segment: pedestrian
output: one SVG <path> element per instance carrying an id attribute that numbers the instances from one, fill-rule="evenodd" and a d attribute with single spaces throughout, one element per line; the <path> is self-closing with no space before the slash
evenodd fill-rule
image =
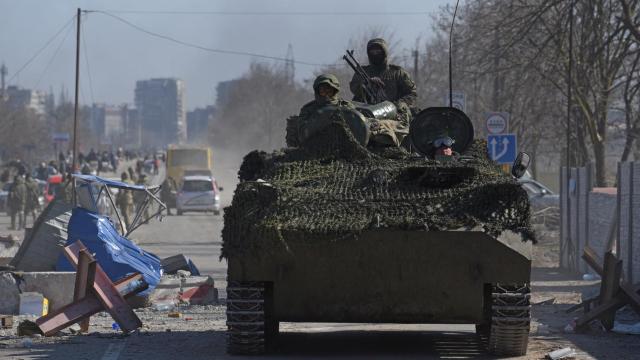
<path id="1" fill-rule="evenodd" d="M 26 225 L 27 218 L 29 214 L 32 216 L 33 224 L 35 225 L 37 214 L 40 209 L 39 198 L 40 194 L 38 182 L 30 176 L 32 175 L 28 173 L 25 176 L 25 183 L 27 194 L 25 205 L 24 214 L 24 221 Z"/>
<path id="2" fill-rule="evenodd" d="M 134 206 L 133 195 L 131 194 L 131 190 L 119 189 L 116 199 L 116 204 L 118 207 L 123 218 L 125 225 L 127 229 L 129 228 L 133 219 L 134 210 Z M 123 183 L 130 184 L 129 178 L 126 172 L 121 172 L 121 180 Z M 123 234 L 126 234 L 126 229 L 123 229 Z"/>
<path id="3" fill-rule="evenodd" d="M 161 186 L 161 190 L 160 195 L 161 200 L 166 206 L 167 215 L 172 215 L 171 211 L 171 207 L 174 206 L 175 208 L 175 193 L 174 195 L 175 188 L 174 183 L 172 179 L 167 176 Z"/>
<path id="4" fill-rule="evenodd" d="M 8 202 L 11 220 L 11 225 L 10 230 L 20 230 L 24 228 L 24 216 L 27 194 L 27 190 L 22 175 L 16 175 L 8 195 Z M 16 215 L 18 218 L 18 226 L 16 229 Z"/>
<path id="5" fill-rule="evenodd" d="M 147 195 L 145 191 L 136 191 L 134 194 L 134 201 L 137 213 L 141 213 L 140 212 L 143 206 L 144 207 L 143 212 L 143 218 L 145 219 L 144 223 L 147 224 L 149 217 L 149 204 L 145 204 L 145 199 Z M 143 174 L 140 174 L 135 185 L 148 186 L 147 176 Z"/>

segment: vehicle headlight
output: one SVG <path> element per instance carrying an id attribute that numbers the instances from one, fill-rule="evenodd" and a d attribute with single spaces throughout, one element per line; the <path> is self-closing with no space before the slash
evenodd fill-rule
<path id="1" fill-rule="evenodd" d="M 215 201 L 219 201 L 220 200 L 220 196 L 217 194 L 214 196 L 215 200 Z"/>

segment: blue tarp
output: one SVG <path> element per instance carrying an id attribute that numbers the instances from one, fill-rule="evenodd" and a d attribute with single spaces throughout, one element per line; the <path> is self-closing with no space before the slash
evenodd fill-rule
<path id="1" fill-rule="evenodd" d="M 94 256 L 98 263 L 113 282 L 129 274 L 137 272 L 141 273 L 150 288 L 139 294 L 144 296 L 149 294 L 158 283 L 162 274 L 160 259 L 154 255 L 143 250 L 132 242 L 118 233 L 116 229 L 107 217 L 94 213 L 82 208 L 77 207 L 73 209 L 68 226 L 68 236 L 66 246 L 80 239 Z M 59 271 L 76 271 L 62 253 L 55 268 Z"/>

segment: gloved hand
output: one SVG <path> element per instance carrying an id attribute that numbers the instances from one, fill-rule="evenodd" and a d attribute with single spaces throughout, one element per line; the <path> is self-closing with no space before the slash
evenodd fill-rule
<path id="1" fill-rule="evenodd" d="M 369 124 L 370 131 L 375 132 L 381 128 L 380 123 L 376 120 L 371 120 Z"/>
<path id="2" fill-rule="evenodd" d="M 385 86 L 385 84 L 383 80 L 379 77 L 372 77 L 371 80 L 373 84 L 374 84 L 380 88 L 384 88 Z"/>

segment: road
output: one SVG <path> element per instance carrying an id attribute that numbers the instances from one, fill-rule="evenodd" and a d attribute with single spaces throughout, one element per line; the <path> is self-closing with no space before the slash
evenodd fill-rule
<path id="1" fill-rule="evenodd" d="M 91 334 L 79 336 L 68 333 L 50 338 L 36 338 L 28 340 L 15 336 L 15 330 L 0 330 L 0 359 L 155 359 L 242 359 L 226 355 L 226 322 L 224 305 L 182 308 L 183 319 L 169 318 L 166 312 L 155 312 L 148 308 L 136 310 L 145 325 L 140 332 L 125 337 L 111 329 L 112 319 L 105 314 L 91 318 Z M 451 325 L 347 324 L 281 323 L 281 333 L 274 352 L 264 358 L 347 359 L 432 359 L 447 358 L 480 359 L 492 358 L 484 350 L 471 325 Z M 533 302 L 556 297 L 556 304 L 548 306 L 534 306 L 532 330 L 528 355 L 521 359 L 541 359 L 549 351 L 567 346 L 578 350 L 578 359 L 633 359 L 640 351 L 640 344 L 635 337 L 606 333 L 586 334 L 563 334 L 562 329 L 576 314 L 565 314 L 564 310 L 579 300 L 581 291 L 595 284 L 582 282 L 573 275 L 563 273 L 554 268 L 538 267 L 533 272 Z M 154 220 L 135 231 L 132 237 L 140 246 L 162 258 L 181 253 L 191 258 L 203 274 L 212 275 L 219 290 L 225 288 L 226 262 L 219 260 L 221 240 L 222 216 L 188 213 L 182 216 L 168 216 L 161 222 Z M 228 180 L 222 202 L 228 204 L 233 193 L 233 185 Z M 547 334 L 537 334 L 536 329 L 541 322 L 551 328 Z M 0 215 L 0 227 L 7 226 L 8 218 Z"/>

